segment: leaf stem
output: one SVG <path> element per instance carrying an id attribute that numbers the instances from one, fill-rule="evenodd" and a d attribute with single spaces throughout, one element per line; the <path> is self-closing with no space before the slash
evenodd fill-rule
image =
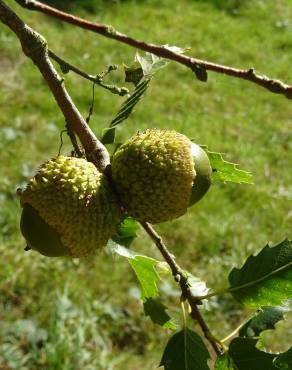
<path id="1" fill-rule="evenodd" d="M 187 326 L 186 312 L 185 309 L 184 301 L 181 299 L 180 303 L 182 315 L 183 328 L 186 328 Z"/>
<path id="2" fill-rule="evenodd" d="M 222 343 L 224 343 L 230 339 L 235 335 L 236 335 L 241 328 L 254 316 L 252 315 L 250 315 L 246 320 L 239 325 L 229 334 L 224 338 L 219 341 Z"/>

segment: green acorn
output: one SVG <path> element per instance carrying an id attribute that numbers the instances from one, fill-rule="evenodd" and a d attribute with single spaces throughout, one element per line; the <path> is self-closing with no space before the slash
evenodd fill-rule
<path id="1" fill-rule="evenodd" d="M 212 169 L 207 154 L 199 146 L 193 143 L 185 136 L 173 130 L 148 129 L 143 132 L 137 134 L 121 146 L 115 153 L 112 160 L 112 177 L 121 202 L 129 215 L 141 221 L 146 221 L 152 223 L 158 223 L 174 219 L 184 214 L 189 206 L 200 200 L 208 190 L 210 186 Z"/>
<path id="2" fill-rule="evenodd" d="M 84 159 L 71 157 L 59 156 L 42 164 L 38 172 L 29 182 L 26 188 L 20 195 L 21 204 L 23 208 L 20 225 L 21 231 L 30 249 L 34 249 L 47 256 L 58 256 L 69 255 L 73 257 L 82 257 L 92 254 L 98 249 L 105 245 L 109 239 L 115 232 L 120 219 L 120 209 L 106 177 L 96 169 L 94 165 Z"/>

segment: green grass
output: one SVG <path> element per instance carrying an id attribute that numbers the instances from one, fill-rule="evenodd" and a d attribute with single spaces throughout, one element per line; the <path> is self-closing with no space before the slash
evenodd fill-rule
<path id="1" fill-rule="evenodd" d="M 102 252 L 95 260 L 77 261 L 44 258 L 36 253 L 23 253 L 24 241 L 19 232 L 20 207 L 14 191 L 33 174 L 40 163 L 58 153 L 64 121 L 48 89 L 34 66 L 22 53 L 16 38 L 6 27 L 0 24 L 0 175 L 0 283 L 0 369 L 46 369 L 50 370 L 101 369 L 133 370 L 138 368 L 153 369 L 159 362 L 163 346 L 170 333 L 157 327 L 145 318 L 137 294 L 135 276 L 124 260 Z M 291 235 L 291 173 L 291 103 L 282 96 L 274 95 L 251 83 L 211 73 L 207 83 L 198 82 L 190 70 L 173 63 L 157 74 L 146 96 L 126 123 L 118 129 L 118 141 L 122 141 L 138 130 L 147 127 L 174 128 L 214 150 L 226 153 L 226 157 L 254 174 L 255 186 L 227 184 L 214 185 L 208 196 L 181 218 L 157 227 L 180 264 L 195 275 L 205 279 L 210 287 L 220 288 L 226 285 L 228 271 L 234 266 L 240 266 L 248 254 L 256 252 L 269 242 L 274 244 Z M 253 67 L 261 73 L 292 83 L 291 61 L 292 55 L 292 6 L 288 0 L 204 1 L 147 0 L 143 1 L 93 1 L 72 3 L 74 12 L 95 21 L 111 24 L 119 30 L 139 39 L 159 44 L 168 44 L 191 48 L 190 55 L 216 62 L 244 68 Z M 36 13 L 22 10 L 11 0 L 9 4 L 33 27 L 47 38 L 50 48 L 60 56 L 92 74 L 105 70 L 109 64 L 131 64 L 136 50 Z M 210 302 L 211 311 L 204 312 L 216 335 L 223 337 L 249 314 L 226 295 Z M 123 99 L 97 88 L 94 115 L 90 123 L 97 135 L 107 126 Z M 83 114 L 87 115 L 91 99 L 91 84 L 70 73 L 65 77 L 67 88 Z M 278 350 L 288 348 L 292 329 L 291 321 L 278 325 L 277 332 L 264 335 L 267 348 Z M 171 305 L 171 314 L 179 318 L 178 293 L 172 280 L 162 284 L 163 300 Z M 141 231 L 132 248 L 154 257 L 161 258 L 148 237 Z M 123 72 L 121 68 L 107 79 L 123 86 Z M 69 153 L 71 145 L 65 136 L 62 153 Z"/>

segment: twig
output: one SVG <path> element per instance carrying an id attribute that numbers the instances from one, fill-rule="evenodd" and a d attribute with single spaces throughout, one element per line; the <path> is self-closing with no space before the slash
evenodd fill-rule
<path id="1" fill-rule="evenodd" d="M 59 64 L 63 72 L 66 73 L 70 71 L 72 71 L 82 77 L 92 82 L 97 83 L 98 81 L 96 77 L 92 75 L 88 74 L 75 66 L 74 66 L 58 56 L 53 52 L 50 50 L 48 50 L 48 55 Z"/>
<path id="2" fill-rule="evenodd" d="M 88 21 L 79 17 L 77 17 L 57 9 L 34 0 L 16 0 L 21 6 L 32 10 L 36 10 L 59 19 L 63 21 L 91 31 L 134 47 L 154 54 L 160 57 L 169 59 L 184 65 L 188 67 L 198 75 L 198 70 L 207 70 L 246 80 L 254 83 L 274 93 L 283 95 L 292 100 L 292 86 L 285 83 L 279 80 L 273 79 L 263 75 L 257 74 L 253 68 L 245 69 L 240 69 L 211 62 L 196 58 L 186 56 L 175 52 L 165 47 L 138 40 L 117 31 L 110 25 L 101 24 Z"/>
<path id="3" fill-rule="evenodd" d="M 55 54 L 55 53 L 50 50 L 48 50 L 48 55 L 59 64 L 61 68 L 64 73 L 69 73 L 67 72 L 71 71 L 84 78 L 110 91 L 115 94 L 122 96 L 123 96 L 129 93 L 129 90 L 125 87 L 119 87 L 114 85 L 110 85 L 103 83 L 103 77 L 108 73 L 102 73 L 95 76 L 89 74 L 83 71 L 77 67 L 69 63 Z M 107 72 L 113 70 L 112 66 L 109 68 Z"/>
<path id="4" fill-rule="evenodd" d="M 207 324 L 201 314 L 199 310 L 197 305 L 198 301 L 196 297 L 191 292 L 187 276 L 181 268 L 176 262 L 173 256 L 169 252 L 161 237 L 149 223 L 145 222 L 141 222 L 142 226 L 147 233 L 154 242 L 159 250 L 170 267 L 173 275 L 175 279 L 179 284 L 182 292 L 183 297 L 187 300 L 191 308 L 190 316 L 199 324 L 206 338 L 209 342 L 218 356 L 222 354 L 223 350 L 221 346 L 216 339 L 212 334 Z"/>
<path id="5" fill-rule="evenodd" d="M 67 123 L 66 126 L 66 130 L 67 134 L 69 137 L 73 146 L 75 152 L 78 157 L 80 158 L 84 157 L 84 153 L 85 154 L 81 147 L 79 145 L 77 141 L 76 135 L 75 134 L 71 127 L 71 125 Z"/>
<path id="6" fill-rule="evenodd" d="M 110 163 L 109 153 L 101 142 L 99 142 L 79 112 L 65 88 L 62 78 L 58 74 L 51 62 L 48 56 L 48 47 L 45 39 L 22 21 L 2 0 L 0 0 L 0 20 L 10 28 L 17 36 L 21 43 L 24 54 L 30 58 L 38 68 L 46 81 L 54 96 L 64 116 L 66 121 L 78 136 L 85 150 L 87 159 L 91 161 L 103 172 L 108 167 Z"/>
<path id="7" fill-rule="evenodd" d="M 87 124 L 91 123 L 90 122 L 91 117 L 93 114 L 95 99 L 95 83 L 93 83 L 92 86 L 92 97 L 91 104 L 89 108 L 89 112 L 88 115 L 85 120 L 86 120 Z"/>

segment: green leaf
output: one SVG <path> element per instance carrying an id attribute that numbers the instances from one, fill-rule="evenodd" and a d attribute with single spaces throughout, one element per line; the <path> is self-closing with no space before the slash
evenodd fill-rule
<path id="1" fill-rule="evenodd" d="M 159 280 L 159 276 L 157 272 L 156 267 L 162 262 L 149 257 L 139 254 L 124 247 L 116 243 L 112 242 L 107 245 L 111 250 L 113 252 L 121 256 L 126 257 L 129 263 L 133 269 L 136 275 L 141 286 L 141 299 L 145 302 L 147 298 L 151 298 L 156 297 L 159 295 L 157 284 Z"/>
<path id="2" fill-rule="evenodd" d="M 249 307 L 256 308 L 263 306 L 279 306 L 292 297 L 292 241 L 285 240 L 276 246 L 272 247 L 268 245 L 261 250 L 257 255 L 248 257 L 248 258 L 241 269 L 234 268 L 229 275 L 230 286 L 229 291 L 237 301 Z"/>
<path id="3" fill-rule="evenodd" d="M 157 298 L 147 298 L 144 303 L 144 309 L 145 315 L 150 317 L 153 323 L 157 324 L 163 327 L 169 329 L 174 330 L 176 329 L 176 325 L 172 322 L 170 317 L 166 312 L 166 306 L 162 304 L 162 302 Z"/>
<path id="4" fill-rule="evenodd" d="M 142 56 L 137 52 L 135 57 L 135 61 L 141 66 L 144 76 L 152 76 L 159 70 L 167 66 L 170 62 L 170 60 L 163 58 L 157 56 L 151 53 L 147 52 Z M 166 45 L 162 45 L 165 49 L 169 50 L 178 54 L 182 54 L 187 50 L 186 48 L 182 48 L 175 46 L 171 46 L 167 44 Z"/>
<path id="5" fill-rule="evenodd" d="M 134 108 L 146 91 L 153 76 L 158 70 L 165 67 L 170 61 L 147 52 L 142 57 L 137 51 L 135 58 L 135 64 L 130 67 L 124 66 L 126 78 L 125 79 L 126 82 L 131 82 L 135 85 L 135 89 L 128 99 L 122 104 L 118 112 L 110 124 L 109 127 L 104 130 L 101 139 L 100 139 L 103 144 L 110 144 L 114 143 L 116 126 L 126 120 L 132 112 Z M 182 54 L 185 50 L 174 46 L 164 45 L 165 48 Z"/>
<path id="6" fill-rule="evenodd" d="M 236 369 L 241 370 L 277 370 L 273 363 L 273 361 L 276 355 L 264 352 L 256 348 L 257 339 L 245 338 L 235 338 L 230 344 L 228 353 L 232 360 L 234 364 Z"/>
<path id="7" fill-rule="evenodd" d="M 284 307 L 263 307 L 257 311 L 253 317 L 240 329 L 239 334 L 240 337 L 248 337 L 253 338 L 258 337 L 263 331 L 271 329 L 275 329 L 275 324 L 280 321 L 284 319 L 284 314 L 288 309 Z"/>
<path id="8" fill-rule="evenodd" d="M 234 367 L 232 363 L 232 361 L 228 354 L 229 353 L 226 353 L 218 357 L 217 358 L 215 364 L 214 370 L 236 370 L 238 369 Z"/>
<path id="9" fill-rule="evenodd" d="M 221 153 L 213 152 L 209 150 L 206 146 L 201 146 L 206 152 L 209 158 L 212 169 L 213 170 L 212 175 L 212 181 L 218 181 L 225 182 L 227 181 L 236 183 L 240 183 L 253 184 L 253 178 L 250 172 L 238 169 L 236 164 L 229 162 L 224 160 Z"/>
<path id="10" fill-rule="evenodd" d="M 137 232 L 140 228 L 140 224 L 134 219 L 130 217 L 125 217 L 122 221 L 118 227 L 118 229 L 117 233 L 112 239 L 114 242 L 122 246 L 129 247 L 132 242 L 137 236 Z"/>
<path id="11" fill-rule="evenodd" d="M 277 369 L 286 370 L 292 370 L 292 346 L 289 350 L 277 356 L 274 360 L 274 365 L 275 365 Z"/>
<path id="12" fill-rule="evenodd" d="M 112 144 L 115 139 L 115 127 L 127 119 L 132 112 L 135 106 L 139 101 L 148 88 L 151 78 L 144 78 L 136 85 L 135 89 L 128 99 L 122 104 L 118 112 L 114 118 L 111 122 L 108 129 L 107 127 L 103 132 L 102 138 L 100 139 L 103 144 Z"/>
<path id="13" fill-rule="evenodd" d="M 183 330 L 174 334 L 170 339 L 167 344 L 165 349 L 159 366 L 164 366 L 164 370 L 210 370 L 207 362 L 210 357 L 209 353 L 205 345 L 200 336 L 193 331 L 185 327 Z"/>
<path id="14" fill-rule="evenodd" d="M 154 259 L 144 256 L 136 256 L 133 258 L 128 259 L 128 261 L 135 272 L 141 286 L 141 297 L 144 302 L 148 298 L 158 297 L 159 293 L 157 285 L 159 277 L 155 268 L 157 261 Z"/>
<path id="15" fill-rule="evenodd" d="M 170 316 L 165 312 L 166 308 L 157 297 L 158 297 L 159 293 L 157 285 L 159 280 L 158 272 L 163 275 L 171 274 L 171 271 L 169 267 L 166 263 L 137 253 L 124 247 L 123 246 L 112 241 L 108 246 L 111 251 L 121 256 L 126 257 L 129 263 L 133 269 L 137 277 L 141 287 L 141 298 L 143 302 L 145 314 L 149 316 L 153 322 L 162 326 L 168 329 L 175 330 L 176 326 L 171 320 Z"/>
<path id="16" fill-rule="evenodd" d="M 125 82 L 129 82 L 134 84 L 136 86 L 144 76 L 143 71 L 143 70 L 139 64 L 139 63 L 136 62 L 133 66 L 129 67 L 125 65 L 124 64 L 125 76 Z"/>
<path id="17" fill-rule="evenodd" d="M 166 66 L 169 62 L 168 60 L 161 58 L 153 54 L 146 52 L 142 57 L 137 51 L 135 59 L 140 65 L 143 71 L 144 76 L 151 76 L 155 73 L 160 69 Z"/>
<path id="18" fill-rule="evenodd" d="M 107 128 L 102 131 L 103 133 L 101 140 L 102 143 L 105 144 L 110 144 L 114 143 L 115 139 L 115 127 L 110 127 L 108 128 Z"/>

